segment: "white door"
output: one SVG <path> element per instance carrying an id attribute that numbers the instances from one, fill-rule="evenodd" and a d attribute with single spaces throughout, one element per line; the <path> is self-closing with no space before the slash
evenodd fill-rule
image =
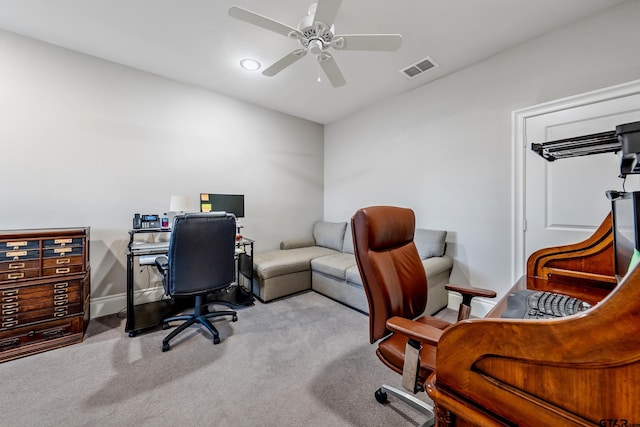
<path id="1" fill-rule="evenodd" d="M 608 190 L 623 190 L 623 181 L 620 177 L 620 154 L 607 153 L 547 161 L 530 149 L 531 144 L 614 130 L 617 125 L 640 120 L 640 93 L 632 96 L 611 100 L 528 118 L 525 123 L 525 128 L 527 147 L 525 161 L 526 178 L 525 197 L 525 257 L 540 248 L 578 242 L 588 238 L 600 224 L 610 210 L 610 203 L 604 192 Z M 627 190 L 631 190 L 631 180 L 631 176 L 624 185 Z"/>
<path id="2" fill-rule="evenodd" d="M 528 255 L 541 248 L 579 242 L 589 237 L 601 223 L 610 209 L 610 203 L 604 194 L 606 190 L 639 190 L 640 175 L 628 176 L 623 189 L 623 180 L 619 178 L 620 154 L 609 153 L 561 159 L 549 162 L 530 149 L 532 144 L 614 130 L 617 125 L 631 122 L 640 121 L 640 80 L 630 83 L 548 103 L 514 112 L 514 173 L 513 276 L 514 280 L 524 274 Z"/>

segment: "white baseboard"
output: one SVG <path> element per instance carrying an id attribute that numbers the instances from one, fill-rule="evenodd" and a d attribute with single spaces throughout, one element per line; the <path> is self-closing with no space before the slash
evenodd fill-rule
<path id="1" fill-rule="evenodd" d="M 95 318 L 126 311 L 126 293 L 123 293 L 101 297 L 91 297 L 90 307 L 91 313 L 91 318 Z M 135 304 L 139 304 L 157 301 L 163 297 L 164 293 L 164 288 L 159 286 L 133 292 Z"/>
<path id="2" fill-rule="evenodd" d="M 488 312 L 495 306 L 496 302 L 495 300 L 488 300 L 484 298 L 477 297 L 472 299 L 471 306 L 471 315 L 475 317 L 485 317 Z M 462 301 L 462 297 L 459 293 L 455 292 L 448 292 L 448 308 L 452 309 L 457 311 Z"/>

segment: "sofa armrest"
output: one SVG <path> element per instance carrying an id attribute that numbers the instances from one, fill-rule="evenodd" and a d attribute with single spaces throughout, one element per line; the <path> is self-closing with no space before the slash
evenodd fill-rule
<path id="1" fill-rule="evenodd" d="M 315 238 L 303 238 L 301 239 L 295 239 L 285 240 L 280 243 L 280 249 L 283 250 L 315 246 Z"/>

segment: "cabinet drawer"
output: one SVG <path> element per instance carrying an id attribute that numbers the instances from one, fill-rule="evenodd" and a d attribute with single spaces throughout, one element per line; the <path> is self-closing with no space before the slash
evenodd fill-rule
<path id="1" fill-rule="evenodd" d="M 52 258 L 43 258 L 43 267 L 63 267 L 67 265 L 81 265 L 84 259 L 81 255 L 79 256 L 63 256 Z"/>
<path id="2" fill-rule="evenodd" d="M 72 292 L 70 293 L 44 296 L 39 298 L 24 299 L 16 301 L 6 301 L 0 302 L 0 316 L 12 315 L 24 312 L 66 305 L 76 303 L 80 303 L 82 298 L 79 292 Z"/>
<path id="3" fill-rule="evenodd" d="M 79 273 L 84 271 L 82 265 L 68 265 L 66 266 L 53 267 L 47 268 L 43 268 L 43 276 L 53 276 L 69 274 L 75 273 Z"/>
<path id="4" fill-rule="evenodd" d="M 39 249 L 40 245 L 40 240 L 34 240 L 19 239 L 15 240 L 4 240 L 0 241 L 0 252 L 3 252 L 23 249 L 21 250 L 32 249 Z"/>
<path id="5" fill-rule="evenodd" d="M 70 315 L 78 314 L 82 313 L 82 304 L 77 303 L 75 304 L 68 304 L 60 306 L 48 307 L 39 310 L 23 311 L 8 315 L 0 315 L 0 330 L 5 329 L 13 328 L 36 322 L 66 317 Z"/>
<path id="6" fill-rule="evenodd" d="M 34 278 L 39 277 L 40 271 L 39 269 L 23 269 L 25 270 L 13 271 L 6 271 L 0 272 L 0 282 L 4 281 L 25 279 L 30 278 Z"/>
<path id="7" fill-rule="evenodd" d="M 43 249 L 42 253 L 42 257 L 44 258 L 67 257 L 77 255 L 83 255 L 83 248 L 79 246 L 67 246 L 65 247 L 60 247 L 48 249 Z"/>
<path id="8" fill-rule="evenodd" d="M 37 299 L 46 297 L 51 298 L 56 295 L 66 295 L 74 293 L 80 294 L 82 287 L 82 280 L 78 279 L 74 280 L 64 281 L 34 285 L 8 287 L 0 290 L 0 304 L 16 302 L 20 302 L 32 299 Z"/>
<path id="9" fill-rule="evenodd" d="M 70 246 L 81 246 L 85 243 L 83 237 L 69 238 L 64 237 L 64 238 L 47 239 L 43 240 L 43 248 L 58 248 Z"/>
<path id="10" fill-rule="evenodd" d="M 39 259 L 40 257 L 40 249 L 16 249 L 18 250 L 0 251 L 0 262 L 15 261 Z"/>
<path id="11" fill-rule="evenodd" d="M 14 271 L 18 271 L 26 269 L 39 269 L 39 260 L 36 259 L 32 260 L 12 261 L 4 262 L 0 262 L 0 272 Z"/>
<path id="12" fill-rule="evenodd" d="M 12 350 L 24 346 L 31 345 L 56 339 L 61 338 L 74 334 L 82 334 L 82 316 L 75 316 L 77 317 L 68 318 L 9 330 L 0 331 L 0 353 Z"/>

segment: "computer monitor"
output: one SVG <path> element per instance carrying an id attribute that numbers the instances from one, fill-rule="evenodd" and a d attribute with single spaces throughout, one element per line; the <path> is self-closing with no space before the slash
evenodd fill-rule
<path id="1" fill-rule="evenodd" d="M 622 192 L 610 191 L 606 193 L 612 203 L 612 208 L 614 239 L 614 262 L 616 278 L 620 281 L 627 273 L 631 265 L 636 263 L 640 254 L 639 250 L 640 238 L 640 192 Z"/>
<path id="2" fill-rule="evenodd" d="M 232 194 L 222 194 L 200 193 L 200 208 L 201 212 L 222 211 L 234 214 L 238 218 L 244 218 L 244 195 Z"/>

